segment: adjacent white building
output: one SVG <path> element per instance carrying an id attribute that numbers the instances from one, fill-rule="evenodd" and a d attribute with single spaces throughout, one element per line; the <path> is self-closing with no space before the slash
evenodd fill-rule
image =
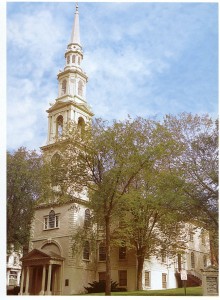
<path id="1" fill-rule="evenodd" d="M 12 245 L 11 243 L 10 248 L 7 253 L 7 262 L 6 266 L 7 268 L 6 279 L 7 289 L 13 288 L 20 285 L 21 267 L 21 262 L 20 260 L 22 256 L 22 251 L 16 251 L 13 244 Z"/>
<path id="2" fill-rule="evenodd" d="M 72 236 L 79 224 L 83 226 L 88 219 L 90 214 L 87 204 L 88 200 L 85 195 L 81 197 L 76 197 L 64 204 L 58 204 L 52 201 L 46 204 L 42 204 L 36 208 L 32 226 L 30 246 L 30 252 L 22 258 L 22 270 L 20 295 L 67 295 L 83 293 L 89 282 L 103 280 L 105 279 L 105 246 L 101 240 L 97 242 L 96 248 L 92 248 L 89 241 L 85 242 L 82 252 L 74 256 L 72 251 L 73 241 Z M 78 6 L 77 5 L 70 42 L 65 53 L 65 64 L 64 69 L 58 73 L 58 97 L 53 105 L 47 110 L 48 116 L 48 131 L 47 144 L 41 148 L 47 157 L 52 159 L 58 155 L 56 145 L 57 137 L 61 136 L 68 121 L 74 121 L 80 128 L 91 121 L 93 114 L 86 100 L 86 85 L 88 78 L 81 66 L 83 54 L 80 38 Z M 201 236 L 201 229 L 196 229 L 189 236 L 188 247 L 186 253 L 173 259 L 166 257 L 159 259 L 152 257 L 145 261 L 142 281 L 144 289 L 159 289 L 174 288 L 178 286 L 178 270 L 184 268 L 193 276 L 200 276 L 199 270 L 209 263 L 208 237 L 206 232 Z M 115 247 L 112 252 L 112 280 L 118 282 L 119 286 L 131 291 L 136 289 L 137 263 L 134 251 L 121 247 Z"/>

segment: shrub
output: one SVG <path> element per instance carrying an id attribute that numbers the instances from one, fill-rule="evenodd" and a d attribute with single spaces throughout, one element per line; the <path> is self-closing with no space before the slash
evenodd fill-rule
<path id="1" fill-rule="evenodd" d="M 11 289 L 7 289 L 7 295 L 18 295 L 20 291 L 20 286 L 16 286 Z"/>
<path id="2" fill-rule="evenodd" d="M 105 281 L 103 280 L 99 281 L 94 281 L 91 283 L 89 283 L 90 286 L 88 287 L 84 287 L 88 294 L 89 293 L 98 293 L 105 292 Z M 111 292 L 122 291 L 126 291 L 126 289 L 124 288 L 117 287 L 118 285 L 118 283 L 114 281 L 111 281 Z"/>

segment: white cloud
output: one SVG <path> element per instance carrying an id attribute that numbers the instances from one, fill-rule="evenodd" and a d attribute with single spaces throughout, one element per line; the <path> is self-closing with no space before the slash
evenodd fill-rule
<path id="1" fill-rule="evenodd" d="M 96 116 L 110 119 L 117 118 L 125 118 L 127 114 L 143 116 L 161 114 L 169 110 L 173 112 L 194 106 L 202 111 L 202 104 L 196 106 L 193 100 L 190 105 L 181 99 L 188 96 L 186 83 L 191 82 L 190 75 L 197 79 L 192 90 L 197 92 L 204 73 L 197 77 L 190 68 L 190 63 L 187 59 L 191 49 L 203 50 L 198 47 L 210 32 L 214 31 L 213 27 L 217 19 L 213 17 L 212 9 L 208 5 L 160 3 L 80 3 L 80 22 L 81 38 L 85 53 L 84 60 L 84 69 L 89 77 L 87 92 L 87 100 L 92 106 Z M 64 68 L 64 53 L 69 40 L 73 22 L 74 8 L 71 3 L 40 3 L 16 4 L 17 11 L 12 10 L 14 4 L 10 2 L 7 31 L 8 47 L 8 146 L 14 148 L 24 145 L 30 148 L 37 148 L 43 144 L 46 138 L 47 130 L 47 116 L 45 111 L 57 96 L 57 83 L 56 76 L 59 68 Z M 174 78 L 183 71 L 179 69 L 179 63 L 185 59 L 192 74 L 184 74 L 189 80 L 181 83 Z M 208 106 L 214 109 L 214 104 Z"/>

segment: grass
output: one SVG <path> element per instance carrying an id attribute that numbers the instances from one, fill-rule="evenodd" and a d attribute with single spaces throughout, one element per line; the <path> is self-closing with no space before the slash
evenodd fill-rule
<path id="1" fill-rule="evenodd" d="M 176 289 L 156 290 L 139 291 L 123 292 L 112 292 L 111 295 L 114 296 L 185 296 L 184 288 L 176 288 Z M 186 296 L 202 296 L 202 287 L 187 287 L 186 290 Z M 104 293 L 96 293 L 92 294 L 87 294 L 85 295 L 92 296 L 104 296 Z"/>

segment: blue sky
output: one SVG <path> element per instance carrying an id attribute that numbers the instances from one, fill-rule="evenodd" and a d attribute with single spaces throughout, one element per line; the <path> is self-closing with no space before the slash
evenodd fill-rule
<path id="1" fill-rule="evenodd" d="M 177 114 L 183 112 L 188 112 L 201 114 L 208 113 L 213 117 L 218 117 L 218 3 L 194 3 L 180 2 L 174 3 L 120 2 L 79 2 L 80 26 L 81 41 L 84 52 L 83 68 L 89 78 L 87 86 L 87 100 L 96 116 L 109 120 L 126 118 L 128 114 L 132 116 L 153 117 L 160 119 L 166 114 Z M 45 144 L 47 133 L 47 115 L 46 111 L 57 96 L 58 89 L 57 72 L 64 67 L 64 54 L 71 35 L 75 6 L 73 2 L 7 2 L 7 9 L 7 149 L 12 150 L 24 145 L 29 149 L 36 149 Z"/>

